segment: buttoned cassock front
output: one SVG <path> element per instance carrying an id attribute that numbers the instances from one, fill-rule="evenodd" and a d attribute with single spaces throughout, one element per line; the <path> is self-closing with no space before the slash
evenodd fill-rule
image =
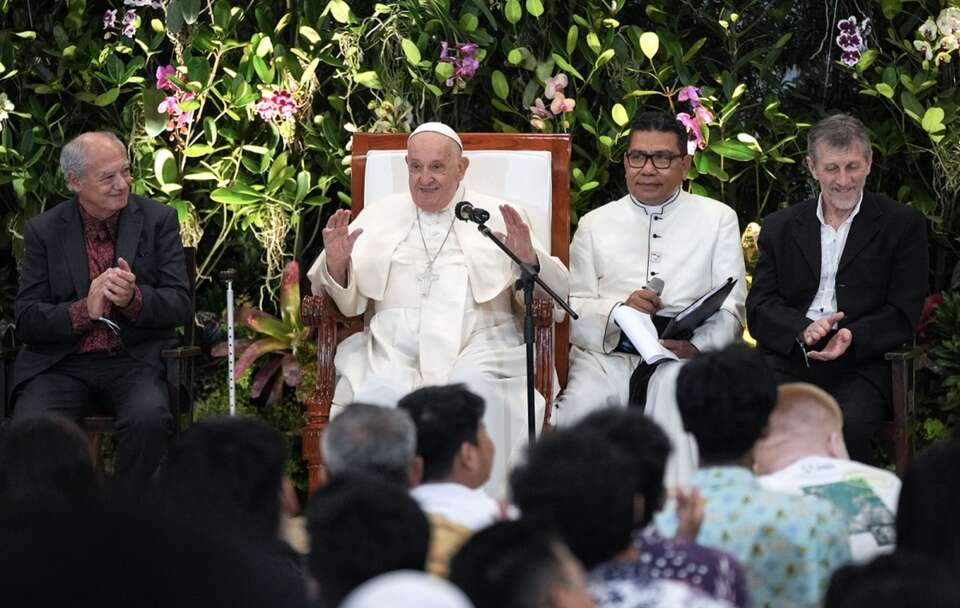
<path id="1" fill-rule="evenodd" d="M 694 332 L 691 343 L 701 351 L 718 349 L 738 339 L 744 325 L 745 271 L 736 214 L 731 208 L 715 200 L 681 191 L 673 201 L 656 208 L 635 203 L 629 195 L 607 204 L 583 216 L 571 244 L 571 305 L 581 318 L 571 324 L 571 369 L 568 384 L 558 402 L 557 423 L 566 427 L 593 411 L 606 406 L 626 406 L 629 394 L 629 379 L 641 358 L 615 351 L 621 332 L 612 320 L 612 310 L 656 276 L 665 281 L 661 298 L 665 306 L 658 314 L 671 317 L 731 276 L 738 282 L 719 310 Z M 696 468 L 696 447 L 683 429 L 676 405 L 675 382 L 681 364 L 670 362 L 659 365 L 648 386 L 646 412 L 666 430 L 675 448 L 667 471 L 667 483 L 683 483 Z"/>
<path id="2" fill-rule="evenodd" d="M 393 195 L 366 207 L 350 225 L 350 230 L 363 229 L 351 255 L 346 286 L 339 285 L 329 276 L 323 252 L 308 273 L 315 294 L 323 288 L 346 316 L 366 315 L 366 329 L 340 343 L 335 362 L 339 377 L 333 404 L 337 409 L 356 399 L 389 405 L 413 389 L 428 385 L 463 382 L 486 399 L 485 423 L 497 449 L 489 490 L 494 495 L 503 496 L 507 471 L 514 458 L 527 442 L 525 355 L 517 303 L 523 301 L 513 290 L 519 271 L 510 259 L 476 229 L 476 224 L 453 220 L 452 201 L 468 200 L 492 213 L 487 225 L 495 231 L 506 232 L 499 208 L 502 201 L 461 189 L 441 214 L 422 213 L 419 227 L 416 208 L 408 194 Z M 559 260 L 550 256 L 534 239 L 542 279 L 563 298 L 568 292 L 568 272 Z M 431 257 L 437 254 L 432 270 L 436 276 L 427 295 L 422 294 L 417 280 L 428 260 L 424 242 Z M 537 394 L 537 420 L 542 420 L 544 400 Z M 452 229 L 446 243 L 439 248 L 452 221 Z M 523 209 L 515 207 L 527 223 Z"/>

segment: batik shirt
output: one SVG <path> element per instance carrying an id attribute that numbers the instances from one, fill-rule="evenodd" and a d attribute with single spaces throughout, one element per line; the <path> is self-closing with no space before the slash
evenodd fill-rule
<path id="1" fill-rule="evenodd" d="M 726 551 L 742 563 L 746 571 L 754 606 L 758 608 L 816 607 L 822 598 L 833 570 L 850 560 L 847 527 L 842 514 L 829 502 L 813 496 L 791 496 L 762 489 L 753 474 L 743 467 L 723 466 L 701 469 L 695 474 L 691 483 L 705 500 L 705 516 L 697 541 L 701 544 Z M 673 536 L 677 526 L 676 513 L 670 510 L 657 518 L 657 526 L 664 535 Z"/>

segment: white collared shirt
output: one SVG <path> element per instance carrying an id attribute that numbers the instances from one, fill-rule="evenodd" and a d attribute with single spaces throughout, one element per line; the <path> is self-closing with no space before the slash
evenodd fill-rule
<path id="1" fill-rule="evenodd" d="M 854 219 L 861 207 L 863 195 L 861 191 L 860 199 L 850 214 L 836 230 L 824 220 L 822 193 L 818 200 L 816 215 L 820 223 L 821 249 L 820 280 L 816 294 L 811 303 L 806 314 L 807 318 L 815 321 L 837 311 L 836 284 L 836 277 L 840 260 Z"/>

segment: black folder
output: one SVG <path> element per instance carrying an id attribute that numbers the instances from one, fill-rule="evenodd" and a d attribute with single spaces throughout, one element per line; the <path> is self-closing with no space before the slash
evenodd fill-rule
<path id="1" fill-rule="evenodd" d="M 737 282 L 733 277 L 728 277 L 726 282 L 704 294 L 671 319 L 661 335 L 662 339 L 688 339 L 696 328 L 712 315 L 717 312 Z"/>

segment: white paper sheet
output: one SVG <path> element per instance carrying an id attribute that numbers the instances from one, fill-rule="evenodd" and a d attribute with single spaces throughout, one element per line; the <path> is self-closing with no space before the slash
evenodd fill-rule
<path id="1" fill-rule="evenodd" d="M 634 347 L 646 363 L 652 364 L 664 359 L 679 360 L 676 355 L 661 345 L 658 338 L 657 332 L 649 315 L 629 306 L 621 305 L 616 308 L 613 313 L 613 320 L 627 336 Z"/>

